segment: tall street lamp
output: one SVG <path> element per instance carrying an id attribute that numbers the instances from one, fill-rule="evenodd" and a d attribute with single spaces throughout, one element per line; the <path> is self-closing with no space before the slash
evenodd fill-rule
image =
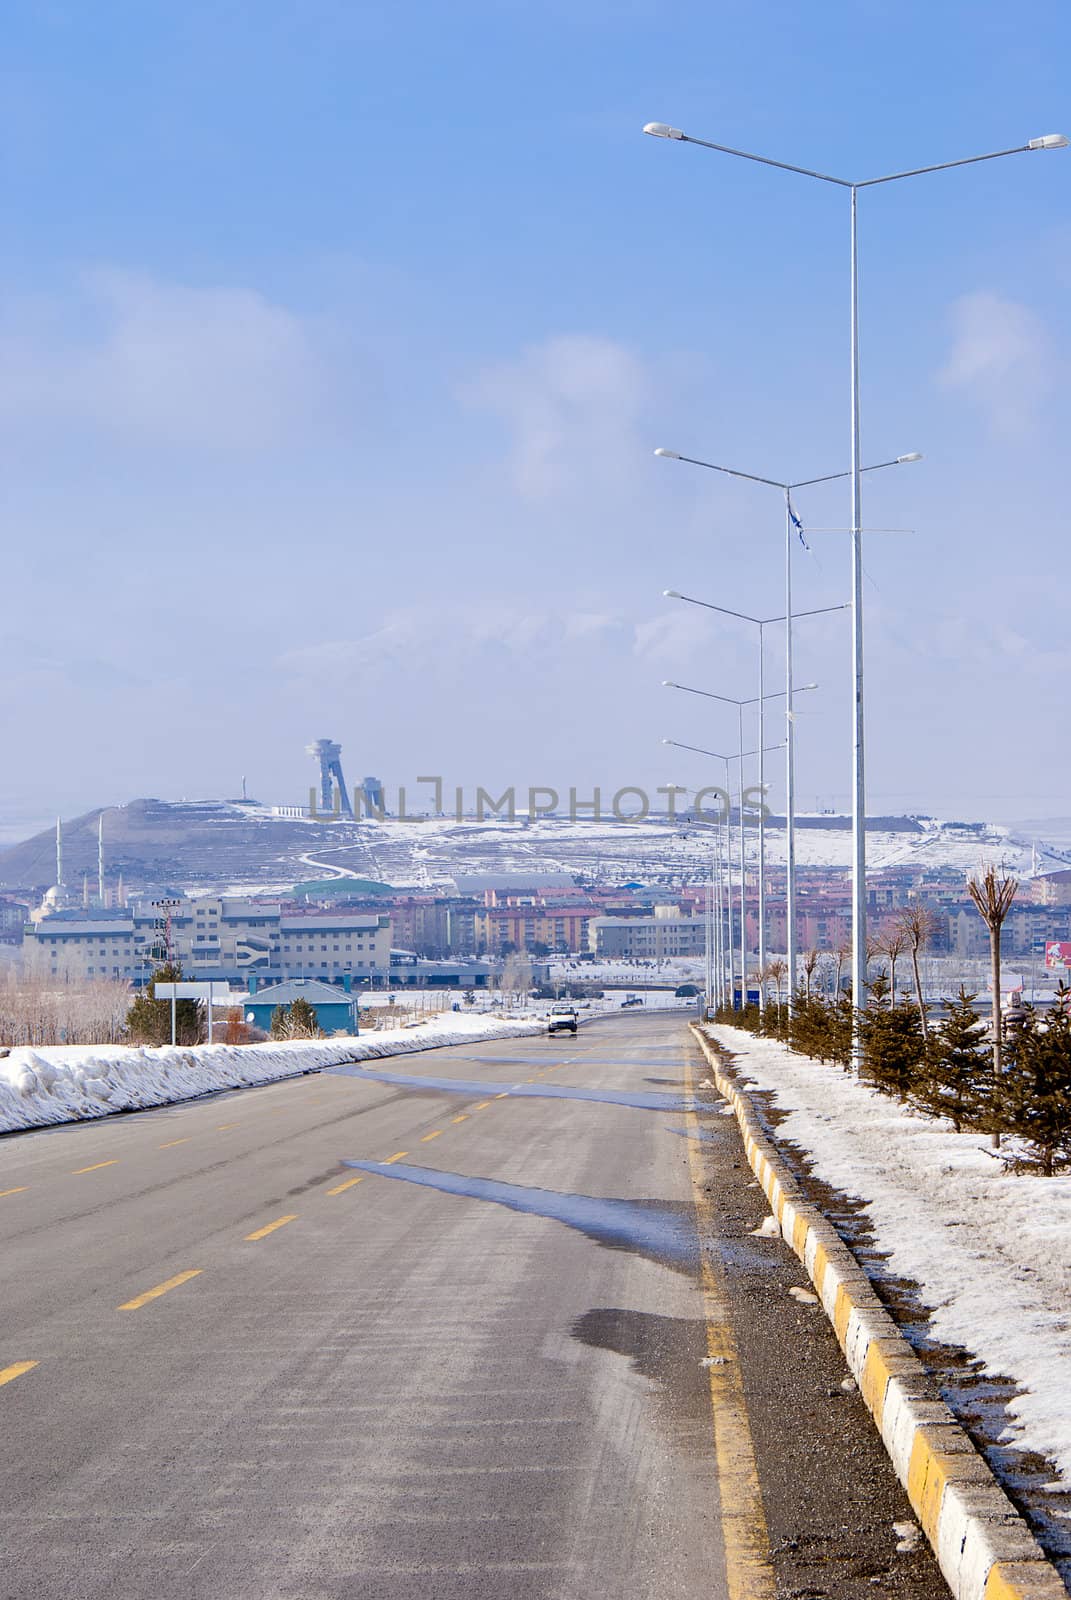
<path id="1" fill-rule="evenodd" d="M 789 1015 L 794 1011 L 797 955 L 796 920 L 795 817 L 795 750 L 793 694 L 793 660 L 792 560 L 795 530 L 802 540 L 803 528 L 792 504 L 792 491 L 802 488 L 846 479 L 851 473 L 842 472 L 791 482 L 780 481 L 691 457 L 660 447 L 654 451 L 656 456 L 699 466 L 734 478 L 778 488 L 783 493 L 785 508 L 785 584 L 786 736 L 786 903 L 787 960 L 789 971 Z M 913 452 L 860 470 L 869 472 L 922 460 L 921 453 Z"/>
<path id="2" fill-rule="evenodd" d="M 732 756 L 663 737 L 663 745 L 698 753 L 723 762 L 725 766 L 726 811 L 723 821 L 718 827 L 718 839 L 715 858 L 718 866 L 717 887 L 717 937 L 715 941 L 715 958 L 719 979 L 719 1003 L 723 1002 L 726 994 L 732 993 L 732 976 L 727 986 L 725 979 L 725 955 L 731 952 L 731 805 L 729 767 Z M 724 878 L 729 911 L 730 939 L 726 941 L 721 889 Z M 760 754 L 757 750 L 743 752 L 745 758 Z M 760 986 L 760 1009 L 763 1009 L 764 991 Z M 781 744 L 767 747 L 767 752 L 783 748 Z M 741 791 L 740 810 L 742 820 L 742 795 Z"/>
<path id="3" fill-rule="evenodd" d="M 742 982 L 742 1007 L 746 1000 L 746 912 L 745 893 L 746 877 L 743 767 L 744 753 L 743 714 L 745 707 L 758 704 L 760 728 L 759 748 L 761 753 L 763 745 L 764 717 L 764 700 L 784 697 L 784 691 L 741 699 L 684 685 L 663 679 L 663 686 L 714 699 L 738 707 L 739 782 L 740 790 L 739 831 L 740 906 L 741 912 L 740 939 L 740 951 Z M 765 884 L 760 881 L 759 898 L 765 903 Z M 801 692 L 817 688 L 816 684 L 801 685 Z M 764 877 L 764 861 L 759 862 L 760 880 Z M 760 984 L 760 1009 L 763 1009 L 764 993 Z M 760 803 L 760 822 L 762 818 L 762 807 Z"/>
<path id="4" fill-rule="evenodd" d="M 1068 147 L 1069 140 L 1061 134 L 1041 135 L 1018 146 L 861 180 L 848 180 L 694 137 L 664 123 L 647 123 L 643 131 L 651 136 L 683 142 L 800 175 L 847 190 L 850 198 L 850 238 L 849 265 L 851 493 L 853 681 L 853 862 L 852 987 L 856 1024 L 853 1030 L 853 1053 L 857 1068 L 862 1054 L 857 1015 L 865 1005 L 866 961 L 866 871 L 862 598 L 862 543 L 858 315 L 857 197 L 859 190 L 1017 154 Z"/>
<path id="5" fill-rule="evenodd" d="M 794 802 L 794 780 L 792 750 L 794 737 L 794 720 L 792 710 L 791 656 L 789 656 L 789 679 L 786 691 L 787 727 L 785 746 L 788 751 L 787 772 L 788 781 L 786 857 L 786 913 L 787 953 L 789 972 L 789 1015 L 793 1015 L 796 978 L 794 831 L 791 819 Z M 788 622 L 791 637 L 791 623 L 797 619 L 848 609 L 847 603 L 795 613 L 790 617 L 758 618 L 685 595 L 675 590 L 664 590 L 663 596 L 684 601 L 754 625 L 758 630 L 759 662 L 758 685 L 759 725 L 759 785 L 762 798 L 765 803 L 764 725 L 764 636 L 765 628 L 775 623 Z M 766 965 L 765 804 L 760 807 L 758 827 L 759 884 L 758 901 L 758 965 L 761 973 Z"/>

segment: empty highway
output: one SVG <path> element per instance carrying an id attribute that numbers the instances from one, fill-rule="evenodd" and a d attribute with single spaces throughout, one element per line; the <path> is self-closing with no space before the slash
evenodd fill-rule
<path id="1" fill-rule="evenodd" d="M 910 1516 L 820 1311 L 787 1293 L 806 1280 L 781 1241 L 752 1236 L 766 1208 L 681 1015 L 630 1015 L 592 1021 L 578 1035 L 459 1046 L 349 1068 L 155 1111 L 0 1139 L 0 1595 L 5 1600 L 416 1600 L 599 1600 L 610 1597 L 935 1596 L 944 1586 L 926 1550 L 898 1555 L 892 1521 Z"/>

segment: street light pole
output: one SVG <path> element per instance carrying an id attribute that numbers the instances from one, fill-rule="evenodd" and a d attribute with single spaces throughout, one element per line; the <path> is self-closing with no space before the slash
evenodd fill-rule
<path id="1" fill-rule="evenodd" d="M 729 771 L 731 756 L 664 737 L 662 744 L 708 756 L 725 764 L 725 793 L 726 803 L 724 816 L 718 827 L 716 849 L 719 866 L 718 899 L 718 924 L 719 936 L 714 945 L 720 956 L 722 1000 L 727 992 L 731 995 L 733 987 L 732 966 L 732 907 L 731 874 L 732 841 L 731 822 L 731 788 Z M 725 913 L 722 890 L 723 881 L 728 905 L 728 939 L 724 925 Z M 725 979 L 725 955 L 729 956 L 729 979 L 727 989 Z M 766 747 L 765 753 L 784 748 L 782 744 Z M 760 753 L 756 750 L 742 752 L 745 759 Z M 740 812 L 742 819 L 742 790 Z"/>
<path id="2" fill-rule="evenodd" d="M 793 651 L 793 624 L 797 617 L 841 608 L 819 608 L 816 612 L 792 613 L 792 571 L 793 531 L 801 527 L 792 507 L 792 492 L 797 489 L 842 480 L 852 476 L 851 471 L 823 475 L 812 479 L 782 482 L 684 455 L 660 446 L 654 452 L 656 456 L 699 466 L 728 476 L 777 488 L 783 493 L 785 505 L 785 536 L 786 606 L 784 619 L 786 626 L 785 654 L 786 658 L 786 939 L 789 974 L 789 1016 L 794 1013 L 797 958 L 797 886 L 795 862 L 795 758 Z M 912 452 L 861 469 L 861 473 L 921 461 L 921 453 Z M 667 597 L 689 599 L 673 591 L 664 591 Z"/>
<path id="3" fill-rule="evenodd" d="M 853 1029 L 853 1058 L 857 1071 L 861 1060 L 861 1037 L 857 1019 L 865 1004 L 866 954 L 866 921 L 865 758 L 862 658 L 862 574 L 858 328 L 857 193 L 862 189 L 1023 153 L 1068 147 L 1069 139 L 1061 134 L 1041 135 L 1018 146 L 856 181 L 805 168 L 691 136 L 665 123 L 651 122 L 644 126 L 644 133 L 663 139 L 688 143 L 849 190 L 850 201 L 850 309 L 852 572 L 853 602 L 853 872 L 852 975 L 855 1022 Z"/>
<path id="4" fill-rule="evenodd" d="M 789 1015 L 794 1009 L 796 961 L 797 956 L 795 914 L 796 896 L 794 851 L 794 739 L 792 641 L 792 623 L 801 618 L 847 609 L 849 603 L 794 613 L 789 610 L 785 617 L 758 618 L 672 590 L 664 590 L 665 597 L 684 601 L 752 624 L 759 629 L 759 710 L 760 790 L 765 803 L 764 734 L 763 709 L 767 696 L 764 691 L 764 629 L 775 623 L 786 622 L 787 679 L 785 695 L 787 709 L 785 746 L 787 755 L 786 835 L 786 936 L 789 973 Z M 764 803 L 759 815 L 759 968 L 762 972 L 766 965 L 765 811 Z M 786 585 L 789 602 L 791 598 L 791 540 L 786 541 L 788 574 Z M 786 487 L 786 521 L 791 536 L 791 501 Z M 760 1009 L 764 1009 L 765 989 L 760 985 Z"/>
<path id="5" fill-rule="evenodd" d="M 744 834 L 743 783 L 743 707 L 759 704 L 760 730 L 764 727 L 763 714 L 763 704 L 766 699 L 784 698 L 784 691 L 758 697 L 740 699 L 663 680 L 663 686 L 672 688 L 714 699 L 737 706 L 739 721 L 740 777 L 739 819 L 740 843 L 740 948 L 742 969 L 746 969 L 745 843 Z M 693 600 L 692 602 L 726 614 L 743 617 L 744 614 L 729 612 L 724 608 Z M 742 1006 L 746 987 L 746 970 L 742 970 Z M 669 596 L 682 599 L 691 599 L 674 591 L 664 591 Z M 817 684 L 809 684 L 801 687 L 806 690 L 814 690 Z M 760 891 L 760 898 L 764 905 L 764 884 Z M 758 622 L 756 618 L 744 617 L 747 621 Z M 760 757 L 764 747 L 760 738 Z M 760 820 L 763 802 L 764 798 L 760 802 Z M 760 861 L 760 871 L 764 864 Z"/>

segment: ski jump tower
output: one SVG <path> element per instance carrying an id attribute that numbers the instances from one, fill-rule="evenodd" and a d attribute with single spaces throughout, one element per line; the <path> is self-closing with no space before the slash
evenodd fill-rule
<path id="1" fill-rule="evenodd" d="M 320 764 L 320 774 L 321 802 L 324 812 L 329 814 L 333 808 L 333 784 L 337 782 L 340 813 L 352 818 L 354 814 L 344 779 L 341 763 L 341 745 L 329 739 L 321 738 L 307 747 L 307 753 L 317 758 Z"/>

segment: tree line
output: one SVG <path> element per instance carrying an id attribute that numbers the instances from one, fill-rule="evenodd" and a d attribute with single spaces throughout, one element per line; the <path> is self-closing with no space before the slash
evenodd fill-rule
<path id="1" fill-rule="evenodd" d="M 776 998 L 763 1009 L 751 1003 L 740 1012 L 727 1007 L 715 1012 L 715 1020 L 779 1038 L 795 1051 L 850 1071 L 854 1025 L 860 1030 L 862 1079 L 926 1115 L 950 1120 L 954 1129 L 987 1132 L 996 1146 L 1007 1136 L 1020 1141 L 1014 1166 L 1048 1175 L 1071 1166 L 1071 991 L 1061 985 L 1053 1003 L 1041 1012 L 1029 1004 L 1016 1007 L 1006 1023 L 1000 1005 L 1000 930 L 1014 897 L 1016 882 L 991 868 L 967 885 L 991 932 L 993 1015 L 988 1027 L 973 1004 L 978 997 L 961 986 L 957 995 L 945 1001 L 943 1017 L 932 1018 L 919 982 L 918 956 L 929 939 L 926 907 L 913 907 L 867 954 L 884 956 L 886 964 L 869 982 L 865 1007 L 856 1011 L 851 995 L 838 984 L 832 997 L 817 992 L 818 952 L 809 952 L 801 963 L 802 975 L 791 1009 L 787 1003 L 786 972 L 760 974 L 760 982 L 776 981 Z M 896 962 L 906 954 L 912 963 L 915 997 L 910 999 L 896 989 Z"/>

